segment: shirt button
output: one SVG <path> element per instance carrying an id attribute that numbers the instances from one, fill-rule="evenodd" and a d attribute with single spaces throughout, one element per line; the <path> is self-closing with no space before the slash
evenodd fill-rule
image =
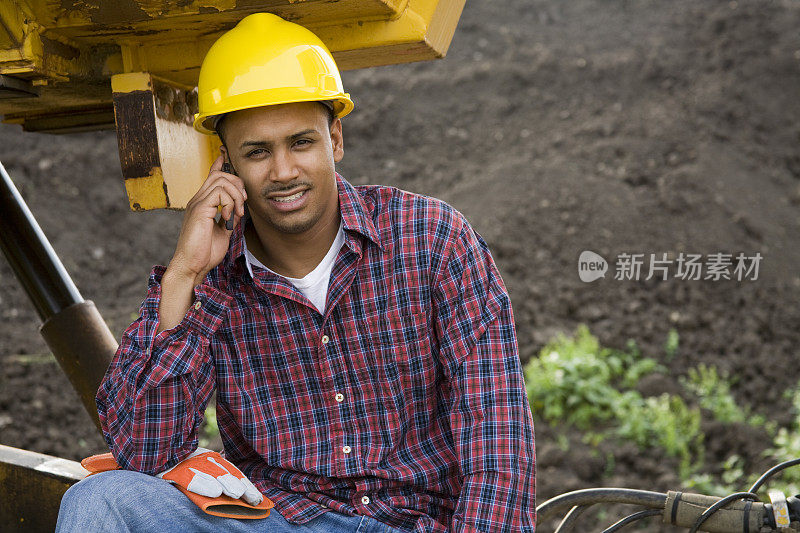
<path id="1" fill-rule="evenodd" d="M 321 342 L 324 344 L 328 344 L 329 340 L 330 340 L 328 336 L 327 335 L 323 335 L 322 339 L 321 337 Z"/>
<path id="2" fill-rule="evenodd" d="M 350 446 L 345 445 L 342 449 L 343 453 L 347 454 L 351 453 L 352 450 Z"/>
<path id="3" fill-rule="evenodd" d="M 338 402 L 342 402 L 344 399 L 344 398 L 343 394 L 339 393 L 338 392 L 335 396 L 335 400 Z"/>
<path id="4" fill-rule="evenodd" d="M 194 307 L 195 310 L 199 310 L 201 307 L 201 303 L 199 300 L 195 302 Z"/>
<path id="5" fill-rule="evenodd" d="M 361 499 L 362 504 L 367 505 L 370 503 L 370 499 L 369 497 L 365 495 Z"/>

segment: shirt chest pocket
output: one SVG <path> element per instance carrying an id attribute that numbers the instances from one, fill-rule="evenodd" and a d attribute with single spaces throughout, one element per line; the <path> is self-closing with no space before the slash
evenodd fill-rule
<path id="1" fill-rule="evenodd" d="M 419 416 L 420 404 L 428 404 L 435 398 L 437 381 L 440 374 L 440 370 L 432 349 L 431 329 L 428 314 L 424 311 L 405 314 L 390 312 L 373 319 L 371 326 L 371 342 L 379 372 L 381 376 L 380 383 L 382 395 L 398 413 L 401 422 L 406 421 L 411 417 Z"/>
<path id="2" fill-rule="evenodd" d="M 365 324 L 369 328 L 365 333 L 367 348 L 361 361 L 363 375 L 369 376 L 367 387 L 362 388 L 367 418 L 373 421 L 362 428 L 368 438 L 368 444 L 364 447 L 366 467 L 380 469 L 397 461 L 396 452 L 418 439 L 418 433 L 429 425 L 429 418 L 435 416 L 436 390 L 439 371 L 432 349 L 429 320 L 425 312 L 406 314 L 390 311 L 378 316 L 367 317 Z"/>

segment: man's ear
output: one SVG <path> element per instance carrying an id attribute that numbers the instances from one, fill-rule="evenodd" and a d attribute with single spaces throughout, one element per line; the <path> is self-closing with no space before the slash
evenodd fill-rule
<path id="1" fill-rule="evenodd" d="M 221 144 L 220 148 L 220 152 L 223 157 L 224 162 L 222 166 L 222 171 L 236 175 L 238 175 L 232 165 L 229 155 L 225 146 Z"/>
<path id="2" fill-rule="evenodd" d="M 337 118 L 332 122 L 330 132 L 332 145 L 333 157 L 335 162 L 338 162 L 342 160 L 344 152 L 343 145 L 342 124 L 340 118 Z"/>

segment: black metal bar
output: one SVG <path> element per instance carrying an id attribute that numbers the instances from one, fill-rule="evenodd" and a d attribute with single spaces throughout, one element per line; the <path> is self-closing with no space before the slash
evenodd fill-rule
<path id="1" fill-rule="evenodd" d="M 38 91 L 36 87 L 34 87 L 30 81 L 24 80 L 10 76 L 0 74 L 0 99 L 34 97 L 38 96 Z"/>
<path id="2" fill-rule="evenodd" d="M 557 496 L 537 506 L 537 513 L 542 520 L 551 514 L 562 512 L 575 506 L 591 505 L 598 503 L 616 503 L 640 505 L 649 508 L 658 508 L 663 509 L 667 498 L 666 494 L 656 492 L 623 488 L 594 488 L 574 491 Z"/>
<path id="3" fill-rule="evenodd" d="M 84 301 L 78 290 L 1 163 L 0 164 L 0 242 L 0 247 L 31 300 L 41 319 L 45 321 L 69 306 Z"/>

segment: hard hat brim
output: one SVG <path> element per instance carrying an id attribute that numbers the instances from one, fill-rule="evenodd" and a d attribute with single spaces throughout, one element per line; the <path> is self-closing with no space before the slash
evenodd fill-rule
<path id="1" fill-rule="evenodd" d="M 276 98 L 272 95 L 272 103 L 266 106 L 259 103 L 237 104 L 233 98 L 229 100 L 229 106 L 212 114 L 196 114 L 193 124 L 194 128 L 199 132 L 208 135 L 216 135 L 215 118 L 228 113 L 248 109 L 293 103 L 312 102 L 326 100 L 332 102 L 334 107 L 334 116 L 337 118 L 342 118 L 351 112 L 354 108 L 354 104 L 350 98 L 349 93 L 343 93 L 327 98 L 321 98 L 318 94 L 305 99 L 299 98 L 295 95 L 287 95 L 284 99 Z M 247 95 L 248 99 L 254 98 L 252 93 Z M 268 91 L 274 93 L 274 89 Z"/>

